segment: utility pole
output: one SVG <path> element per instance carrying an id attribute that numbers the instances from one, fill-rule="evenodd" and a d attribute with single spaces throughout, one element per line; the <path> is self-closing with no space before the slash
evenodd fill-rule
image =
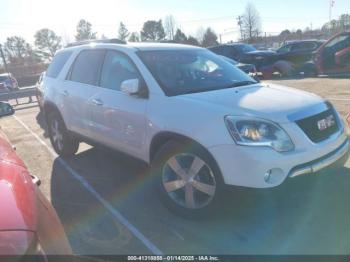
<path id="1" fill-rule="evenodd" d="M 244 40 L 243 31 L 242 27 L 243 23 L 242 19 L 243 17 L 242 16 L 238 16 L 237 19 L 237 23 L 240 28 L 241 40 L 245 41 Z"/>
<path id="2" fill-rule="evenodd" d="M 1 43 L 0 46 L 0 54 L 3 61 L 4 66 L 6 73 L 9 73 L 5 57 L 3 51 Z"/>
<path id="3" fill-rule="evenodd" d="M 332 9 L 335 3 L 335 0 L 330 0 L 329 5 L 329 22 L 331 22 L 332 18 Z"/>
<path id="4" fill-rule="evenodd" d="M 222 34 L 219 34 L 219 39 L 221 45 L 222 43 Z"/>

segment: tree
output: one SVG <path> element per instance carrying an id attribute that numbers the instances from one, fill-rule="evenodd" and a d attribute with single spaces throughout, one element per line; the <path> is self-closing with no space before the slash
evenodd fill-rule
<path id="1" fill-rule="evenodd" d="M 101 40 L 105 40 L 109 38 L 103 34 L 102 34 L 100 38 Z"/>
<path id="2" fill-rule="evenodd" d="M 215 33 L 211 28 L 207 28 L 203 36 L 203 38 L 202 43 L 201 43 L 203 47 L 207 47 L 217 45 L 218 43 L 217 39 L 218 39 L 217 35 Z"/>
<path id="3" fill-rule="evenodd" d="M 205 32 L 206 32 L 205 28 L 201 26 L 201 27 L 198 28 L 196 33 L 196 37 L 199 42 L 202 43 L 204 36 Z"/>
<path id="4" fill-rule="evenodd" d="M 175 19 L 174 19 L 173 15 L 169 15 L 165 17 L 164 22 L 164 29 L 168 40 L 174 40 L 176 25 Z"/>
<path id="5" fill-rule="evenodd" d="M 342 14 L 339 18 L 339 26 L 341 30 L 346 30 L 350 29 L 350 15 L 348 14 Z"/>
<path id="6" fill-rule="evenodd" d="M 26 42 L 24 38 L 17 36 L 8 37 L 4 45 L 4 49 L 7 57 L 10 63 L 23 63 L 26 57 L 27 57 L 32 53 L 32 49 L 30 45 Z"/>
<path id="7" fill-rule="evenodd" d="M 131 42 L 139 42 L 140 40 L 139 34 L 136 32 L 132 32 L 130 36 L 128 41 Z"/>
<path id="8" fill-rule="evenodd" d="M 301 40 L 302 38 L 302 30 L 301 29 L 297 29 L 295 33 L 297 37 L 297 38 Z"/>
<path id="9" fill-rule="evenodd" d="M 95 39 L 96 39 L 96 32 L 92 32 L 92 24 L 87 21 L 83 19 L 81 19 L 78 23 L 76 28 L 77 32 L 76 36 L 75 37 L 76 41 Z"/>
<path id="10" fill-rule="evenodd" d="M 128 30 L 125 25 L 121 22 L 120 23 L 120 24 L 118 32 L 118 39 L 125 41 L 126 41 L 126 40 L 129 36 L 130 34 Z"/>
<path id="11" fill-rule="evenodd" d="M 198 40 L 194 37 L 193 36 L 189 36 L 187 39 L 186 44 L 197 46 L 198 46 L 200 45 Z"/>
<path id="12" fill-rule="evenodd" d="M 36 45 L 38 55 L 45 59 L 46 60 L 51 60 L 55 54 L 57 50 L 61 48 L 61 37 L 57 36 L 54 31 L 53 31 L 49 29 L 45 28 L 36 32 L 34 36 L 35 40 L 35 47 Z"/>
<path id="13" fill-rule="evenodd" d="M 175 34 L 173 38 L 174 41 L 178 43 L 186 43 L 187 39 L 186 35 L 179 29 L 177 29 Z"/>
<path id="14" fill-rule="evenodd" d="M 160 41 L 164 39 L 165 38 L 165 34 L 164 29 L 162 24 L 162 20 L 157 21 L 151 20 L 144 22 L 143 28 L 141 32 L 141 37 L 142 41 Z"/>
<path id="15" fill-rule="evenodd" d="M 287 29 L 285 30 L 284 30 L 279 34 L 280 38 L 284 41 L 288 39 L 291 35 L 291 32 Z"/>
<path id="16" fill-rule="evenodd" d="M 256 38 L 260 35 L 261 29 L 260 15 L 259 14 L 255 7 L 252 3 L 248 3 L 246 6 L 245 12 L 242 17 L 242 26 L 244 34 L 250 43 L 251 42 L 252 42 L 254 38 Z"/>

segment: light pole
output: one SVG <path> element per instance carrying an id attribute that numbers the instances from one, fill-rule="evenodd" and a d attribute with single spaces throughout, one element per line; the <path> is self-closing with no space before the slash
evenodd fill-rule
<path id="1" fill-rule="evenodd" d="M 5 57 L 3 51 L 1 43 L 0 46 L 0 54 L 3 61 L 4 66 L 6 73 L 9 73 Z"/>

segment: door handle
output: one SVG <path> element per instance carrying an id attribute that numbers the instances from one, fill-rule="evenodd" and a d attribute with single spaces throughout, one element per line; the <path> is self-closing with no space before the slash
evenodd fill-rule
<path id="1" fill-rule="evenodd" d="M 64 90 L 62 93 L 63 96 L 68 96 L 69 94 L 67 90 Z"/>
<path id="2" fill-rule="evenodd" d="M 99 99 L 92 99 L 92 102 L 94 105 L 101 106 L 103 105 L 103 102 Z"/>

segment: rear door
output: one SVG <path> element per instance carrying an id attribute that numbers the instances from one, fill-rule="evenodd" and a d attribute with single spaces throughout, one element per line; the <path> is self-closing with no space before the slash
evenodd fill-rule
<path id="1" fill-rule="evenodd" d="M 146 111 L 147 99 L 136 96 L 131 96 L 120 91 L 121 83 L 126 80 L 134 79 L 138 79 L 140 84 L 144 83 L 144 80 L 133 62 L 127 55 L 121 52 L 113 50 L 106 51 L 105 59 L 101 74 L 100 87 L 100 91 L 90 98 L 91 110 L 91 118 L 90 129 L 93 134 L 94 139 L 99 142 L 134 156 L 142 158 L 146 133 Z"/>
<path id="2" fill-rule="evenodd" d="M 100 73 L 105 53 L 105 50 L 97 49 L 92 49 L 90 50 L 82 50 L 77 56 L 68 74 L 67 78 L 64 82 L 63 88 L 61 89 L 61 93 L 63 104 L 63 116 L 68 129 L 72 131 L 87 137 L 91 136 L 89 129 L 89 119 L 90 121 L 89 109 L 90 105 L 88 100 L 98 92 L 99 87 L 97 86 L 99 81 Z"/>

